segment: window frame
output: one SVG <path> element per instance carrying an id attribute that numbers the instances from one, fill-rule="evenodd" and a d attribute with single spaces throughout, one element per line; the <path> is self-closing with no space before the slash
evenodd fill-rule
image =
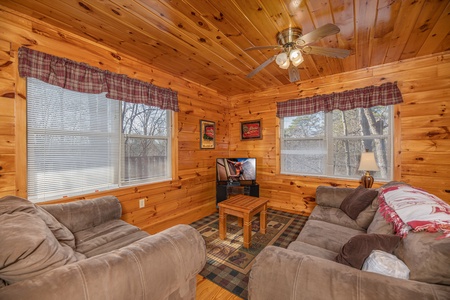
<path id="1" fill-rule="evenodd" d="M 115 167 L 114 184 L 106 188 L 93 190 L 89 192 L 61 194 L 51 197 L 31 196 L 33 202 L 40 202 L 54 200 L 69 197 L 78 197 L 82 195 L 86 195 L 96 193 L 100 191 L 110 191 L 122 188 L 137 186 L 147 184 L 152 184 L 167 181 L 172 181 L 176 176 L 176 161 L 174 161 L 177 151 L 172 147 L 176 144 L 175 125 L 176 115 L 172 110 L 166 109 L 159 109 L 165 112 L 166 116 L 166 135 L 161 135 L 153 136 L 134 134 L 127 134 L 123 132 L 122 121 L 123 123 L 122 106 L 122 101 L 110 99 L 106 99 L 109 101 L 117 101 L 118 109 L 118 115 L 117 122 L 118 130 L 116 138 L 119 142 L 117 146 L 117 160 L 109 166 Z M 165 152 L 166 154 L 166 160 L 165 173 L 167 176 L 156 178 L 147 178 L 140 180 L 133 180 L 128 182 L 123 180 L 123 165 L 125 160 L 124 151 L 126 136 L 139 139 L 160 140 L 165 140 L 167 143 Z M 24 187 L 26 191 L 26 197 L 31 198 L 28 194 L 28 172 L 29 168 L 27 159 L 22 168 L 26 170 L 25 175 Z M 24 141 L 23 146 L 28 158 L 29 152 L 28 137 L 28 133 L 23 136 Z M 27 133 L 28 129 L 27 117 L 28 119 L 27 105 L 23 111 L 24 126 Z M 27 102 L 29 98 L 28 83 L 24 78 L 24 88 L 27 93 Z M 42 83 L 47 84 L 41 81 Z"/>
<path id="2" fill-rule="evenodd" d="M 119 187 L 123 187 L 140 185 L 148 183 L 154 183 L 164 181 L 173 180 L 173 170 L 172 166 L 173 162 L 172 147 L 173 143 L 172 139 L 173 135 L 172 133 L 173 123 L 173 113 L 169 110 L 162 110 L 165 111 L 167 122 L 167 129 L 166 127 L 167 135 L 165 136 L 159 135 L 149 136 L 133 134 L 127 134 L 123 132 L 123 120 L 124 119 L 120 118 L 120 151 L 119 155 L 120 159 L 119 172 Z M 123 170 L 125 162 L 125 141 L 127 137 L 134 139 L 147 140 L 167 140 L 167 156 L 166 171 L 169 176 L 168 178 L 161 177 L 160 179 L 156 179 L 151 181 L 152 182 L 147 182 L 146 179 L 138 180 L 131 180 L 126 182 L 123 178 Z M 120 106 L 120 113 L 122 116 L 122 105 L 118 105 Z M 120 104 L 122 104 L 122 100 Z"/>
<path id="3" fill-rule="evenodd" d="M 325 136 L 322 138 L 318 137 L 294 138 L 284 139 L 284 117 L 278 118 L 279 132 L 277 139 L 279 146 L 277 147 L 279 160 L 277 161 L 278 165 L 278 174 L 290 176 L 303 176 L 325 178 L 333 178 L 347 180 L 357 180 L 363 175 L 363 171 L 358 171 L 353 175 L 346 176 L 333 174 L 334 160 L 334 140 L 357 140 L 372 139 L 370 140 L 385 138 L 389 140 L 388 149 L 388 161 L 390 164 L 387 178 L 379 178 L 378 181 L 387 182 L 396 179 L 396 168 L 398 165 L 396 162 L 395 149 L 398 149 L 399 145 L 399 139 L 394 136 L 395 128 L 398 127 L 399 118 L 395 115 L 398 109 L 398 105 L 389 105 L 385 107 L 389 108 L 389 129 L 387 135 L 353 136 L 342 137 L 342 136 L 335 137 L 332 132 L 333 120 L 333 111 L 327 112 L 323 112 L 325 116 L 324 128 Z M 287 171 L 284 169 L 283 150 L 284 152 L 283 145 L 286 140 L 294 141 L 299 140 L 323 140 L 325 144 L 326 154 L 324 166 L 325 174 L 305 173 L 296 173 Z"/>

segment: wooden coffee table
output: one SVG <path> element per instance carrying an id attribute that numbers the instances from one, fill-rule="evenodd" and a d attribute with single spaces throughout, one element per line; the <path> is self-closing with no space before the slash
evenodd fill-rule
<path id="1" fill-rule="evenodd" d="M 260 213 L 260 232 L 265 235 L 266 231 L 266 220 L 267 202 L 269 200 L 245 195 L 237 195 L 218 203 L 219 209 L 219 236 L 223 241 L 226 237 L 226 229 L 227 215 L 232 215 L 238 217 L 238 222 L 239 226 L 243 227 L 243 240 L 244 238 L 243 246 L 246 248 L 250 248 L 251 244 L 251 220 L 255 214 Z"/>

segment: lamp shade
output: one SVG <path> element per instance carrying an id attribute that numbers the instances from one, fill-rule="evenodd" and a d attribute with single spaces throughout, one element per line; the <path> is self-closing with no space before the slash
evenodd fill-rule
<path id="1" fill-rule="evenodd" d="M 294 49 L 290 51 L 289 57 L 291 61 L 294 61 L 298 59 L 302 56 L 300 50 L 296 49 Z"/>
<path id="2" fill-rule="evenodd" d="M 300 65 L 304 60 L 302 55 L 300 51 L 301 50 L 295 49 L 290 52 L 289 57 L 293 65 L 296 66 Z"/>
<path id="3" fill-rule="evenodd" d="M 288 55 L 284 52 L 281 53 L 276 56 L 276 63 L 280 66 L 285 65 L 288 60 Z"/>
<path id="4" fill-rule="evenodd" d="M 375 157 L 373 152 L 363 152 L 365 153 L 361 153 L 361 158 L 359 168 L 358 170 L 361 171 L 379 171 L 379 168 L 376 163 Z"/>
<path id="5" fill-rule="evenodd" d="M 282 64 L 278 66 L 282 69 L 288 69 L 289 65 L 290 65 L 290 61 L 288 60 L 287 60 Z"/>

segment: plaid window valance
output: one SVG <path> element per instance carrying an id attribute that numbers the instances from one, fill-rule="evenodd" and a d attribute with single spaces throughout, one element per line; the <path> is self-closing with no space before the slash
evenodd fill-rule
<path id="1" fill-rule="evenodd" d="M 402 103 L 403 99 L 400 91 L 396 83 L 386 83 L 379 86 L 370 86 L 342 92 L 316 96 L 299 99 L 294 99 L 277 103 L 277 116 L 279 118 L 292 116 L 307 115 L 316 113 L 320 111 L 329 112 L 336 109 L 344 111 L 356 108 L 367 108 L 375 106 L 384 106 Z"/>
<path id="2" fill-rule="evenodd" d="M 162 109 L 168 109 L 179 112 L 177 92 L 170 89 L 158 87 L 149 83 L 134 79 L 122 74 L 114 73 L 96 68 L 83 63 L 76 62 L 68 59 L 54 56 L 24 47 L 19 48 L 19 73 L 21 77 L 32 77 L 53 85 L 79 92 L 95 94 L 106 92 L 106 97 L 112 99 L 158 107 Z"/>

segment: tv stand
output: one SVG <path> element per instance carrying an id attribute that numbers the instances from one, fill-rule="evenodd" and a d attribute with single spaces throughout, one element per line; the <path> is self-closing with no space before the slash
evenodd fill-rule
<path id="1" fill-rule="evenodd" d="M 260 185 L 255 182 L 251 183 L 253 184 L 246 185 L 236 184 L 237 183 L 229 184 L 231 183 L 223 184 L 217 184 L 216 187 L 216 204 L 227 199 L 231 196 L 233 195 L 242 194 L 257 197 L 259 197 L 259 186 Z"/>

